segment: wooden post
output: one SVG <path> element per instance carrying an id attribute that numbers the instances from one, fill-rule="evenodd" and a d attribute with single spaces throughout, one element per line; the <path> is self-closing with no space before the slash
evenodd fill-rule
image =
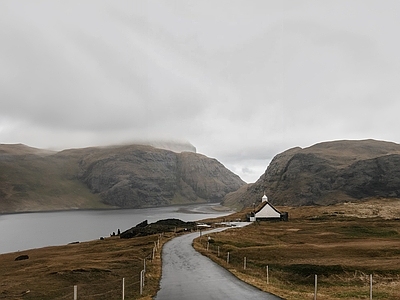
<path id="1" fill-rule="evenodd" d="M 244 270 L 246 270 L 246 257 L 244 257 Z"/>
<path id="2" fill-rule="evenodd" d="M 315 283 L 314 296 L 314 300 L 317 300 L 317 275 L 315 275 Z"/>
<path id="3" fill-rule="evenodd" d="M 373 286 L 373 281 L 372 274 L 370 274 L 370 300 L 374 299 L 373 298 L 372 288 Z"/>
<path id="4" fill-rule="evenodd" d="M 209 242 L 207 240 L 207 252 L 209 249 Z"/>
<path id="5" fill-rule="evenodd" d="M 229 264 L 229 257 L 230 255 L 228 251 L 227 256 L 227 264 Z"/>
<path id="6" fill-rule="evenodd" d="M 122 300 L 126 299 L 125 298 L 125 278 L 123 278 L 122 281 Z"/>
<path id="7" fill-rule="evenodd" d="M 74 285 L 74 300 L 75 300 L 79 299 L 77 297 L 77 285 Z"/>
<path id="8" fill-rule="evenodd" d="M 268 285 L 269 283 L 269 267 L 267 264 L 266 268 L 267 282 Z"/>
<path id="9" fill-rule="evenodd" d="M 219 257 L 220 253 L 220 249 L 218 245 L 218 252 L 217 257 Z"/>
<path id="10" fill-rule="evenodd" d="M 146 258 L 144 258 L 143 262 L 144 268 L 143 269 L 145 273 L 146 271 Z"/>

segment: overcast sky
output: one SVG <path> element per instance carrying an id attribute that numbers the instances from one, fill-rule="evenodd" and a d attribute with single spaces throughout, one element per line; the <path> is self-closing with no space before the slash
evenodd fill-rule
<path id="1" fill-rule="evenodd" d="M 400 142 L 399 118 L 400 106 L 400 0 L 297 1 L 268 0 L 156 1 L 31 1 L 1 0 L 0 8 L 0 143 L 22 143 L 33 147 L 57 149 L 123 143 L 145 138 L 187 140 L 195 146 L 198 152 L 217 159 L 247 182 L 256 181 L 276 154 L 294 146 L 306 147 L 319 142 L 340 139 L 374 139 Z"/>

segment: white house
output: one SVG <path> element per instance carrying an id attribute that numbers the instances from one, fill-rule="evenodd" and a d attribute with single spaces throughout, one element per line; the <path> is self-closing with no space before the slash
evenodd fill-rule
<path id="1" fill-rule="evenodd" d="M 250 217 L 250 221 L 272 220 L 282 220 L 287 221 L 288 219 L 288 213 L 282 213 L 277 210 L 268 200 L 268 197 L 264 194 L 261 205 L 252 213 Z"/>

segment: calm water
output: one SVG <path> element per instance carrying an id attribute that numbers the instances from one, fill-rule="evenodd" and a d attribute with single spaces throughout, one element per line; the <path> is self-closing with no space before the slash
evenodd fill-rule
<path id="1" fill-rule="evenodd" d="M 117 233 L 118 228 L 123 231 L 132 227 L 145 220 L 150 223 L 161 219 L 172 218 L 176 218 L 186 221 L 194 221 L 212 217 L 227 215 L 232 212 L 217 212 L 211 208 L 216 204 L 210 205 L 192 205 L 143 209 L 111 210 L 75 211 L 31 213 L 0 215 L 0 253 L 5 253 L 53 245 L 62 245 L 77 241 L 86 241 L 98 239 L 102 236 L 108 236 L 113 232 Z"/>

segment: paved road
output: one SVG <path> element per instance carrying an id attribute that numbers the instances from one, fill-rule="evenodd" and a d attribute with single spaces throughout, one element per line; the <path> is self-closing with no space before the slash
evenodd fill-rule
<path id="1" fill-rule="evenodd" d="M 192 240 L 200 234 L 198 233 L 192 233 L 175 238 L 168 242 L 164 245 L 162 254 L 163 258 L 162 275 L 160 285 L 161 287 L 155 298 L 157 300 L 180 300 L 227 299 L 231 300 L 258 299 L 277 300 L 282 298 L 261 291 L 254 287 L 245 283 L 238 279 L 225 269 L 216 264 L 206 257 L 198 253 L 192 246 Z M 214 231 L 220 231 L 224 229 L 217 229 Z"/>

